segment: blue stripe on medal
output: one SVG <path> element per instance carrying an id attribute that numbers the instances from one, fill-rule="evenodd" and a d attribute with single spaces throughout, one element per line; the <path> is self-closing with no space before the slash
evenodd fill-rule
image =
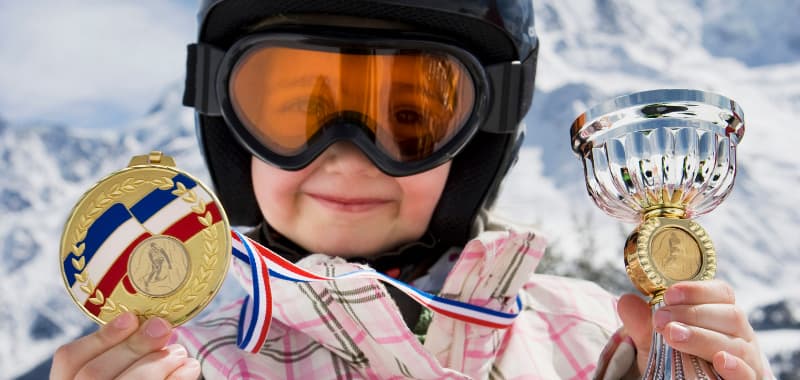
<path id="1" fill-rule="evenodd" d="M 177 197 L 172 192 L 174 187 L 166 190 L 156 189 L 154 190 L 130 208 L 131 213 L 135 216 L 140 223 L 144 223 L 166 205 L 173 201 Z M 176 183 L 182 183 L 188 190 L 196 186 L 195 182 L 183 174 L 178 174 L 171 179 Z"/>
<path id="2" fill-rule="evenodd" d="M 85 261 L 84 268 L 86 268 L 96 252 L 114 231 L 130 219 L 132 214 L 142 224 L 178 196 L 172 194 L 174 187 L 166 190 L 156 189 L 149 193 L 129 209 L 121 203 L 115 203 L 96 219 L 94 223 L 88 228 L 85 240 L 74 243 L 78 245 L 85 244 L 82 256 Z M 81 273 L 72 264 L 72 260 L 80 258 L 71 251 L 63 261 L 64 273 L 70 287 L 76 282 L 75 275 Z M 188 189 L 196 187 L 196 182 L 182 174 L 178 174 L 171 179 L 175 183 L 181 183 Z"/>
<path id="3" fill-rule="evenodd" d="M 82 256 L 85 260 L 84 269 L 96 252 L 107 238 L 120 226 L 131 218 L 130 214 L 123 204 L 115 203 L 96 219 L 94 223 L 88 228 L 86 236 L 84 240 L 76 243 L 76 246 L 84 242 L 84 250 Z M 64 272 L 70 287 L 75 283 L 75 274 L 81 273 L 72 264 L 73 259 L 78 259 L 80 258 L 71 251 L 63 261 Z"/>

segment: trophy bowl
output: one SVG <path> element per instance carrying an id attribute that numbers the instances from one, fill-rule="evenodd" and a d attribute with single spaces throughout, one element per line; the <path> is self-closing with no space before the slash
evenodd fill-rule
<path id="1" fill-rule="evenodd" d="M 612 216 L 628 222 L 639 222 L 644 213 L 669 207 L 689 217 L 695 217 L 711 211 L 726 198 L 732 188 L 736 169 L 735 150 L 744 133 L 743 113 L 736 103 L 723 96 L 698 90 L 666 89 L 641 92 L 619 97 L 590 109 L 576 119 L 571 128 L 572 148 L 583 160 L 587 188 L 592 198 L 601 209 Z"/>
<path id="2" fill-rule="evenodd" d="M 736 148 L 744 133 L 743 111 L 735 102 L 721 95 L 693 89 L 658 89 L 621 96 L 596 106 L 577 117 L 571 127 L 572 150 L 582 159 L 587 191 L 597 206 L 611 216 L 623 221 L 638 224 L 626 241 L 624 251 L 626 271 L 633 284 L 645 295 L 649 296 L 653 312 L 664 305 L 663 294 L 667 287 L 680 281 L 713 279 L 716 271 L 716 254 L 708 234 L 693 218 L 711 211 L 723 201 L 732 190 L 736 173 Z M 648 366 L 643 379 L 701 379 L 718 377 L 709 363 L 674 350 L 667 346 L 660 334 L 654 333 Z"/>

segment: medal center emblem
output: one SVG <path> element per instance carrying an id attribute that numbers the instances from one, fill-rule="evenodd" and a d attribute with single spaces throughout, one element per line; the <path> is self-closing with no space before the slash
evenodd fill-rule
<path id="1" fill-rule="evenodd" d="M 178 240 L 169 236 L 159 235 L 147 238 L 135 247 L 129 258 L 128 276 L 135 288 L 140 292 L 152 297 L 164 297 L 172 294 L 179 289 L 186 281 L 190 272 L 190 264 L 189 255 L 183 244 Z"/>
<path id="2" fill-rule="evenodd" d="M 700 271 L 702 264 L 701 250 L 698 244 L 690 234 L 681 229 L 668 227 L 656 233 L 652 241 L 652 254 L 654 263 L 658 270 L 671 279 L 679 281 L 691 279 Z"/>

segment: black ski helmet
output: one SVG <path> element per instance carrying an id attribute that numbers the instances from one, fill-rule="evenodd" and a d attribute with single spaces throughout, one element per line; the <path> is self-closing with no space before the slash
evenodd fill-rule
<path id="1" fill-rule="evenodd" d="M 442 244 L 449 246 L 463 246 L 472 234 L 480 211 L 491 206 L 496 197 L 500 184 L 517 157 L 524 134 L 521 121 L 530 107 L 534 85 L 539 38 L 535 35 L 532 0 L 303 0 L 202 0 L 198 16 L 198 41 L 225 50 L 240 38 L 249 33 L 251 27 L 268 18 L 283 15 L 337 15 L 382 20 L 408 25 L 418 30 L 447 37 L 475 55 L 484 66 L 507 62 L 509 69 L 504 73 L 502 87 L 519 94 L 501 108 L 504 112 L 488 120 L 505 133 L 479 131 L 453 160 L 449 176 L 442 196 L 432 217 L 428 231 Z M 211 116 L 196 112 L 197 135 L 216 193 L 233 225 L 254 226 L 263 220 L 253 192 L 250 168 L 251 154 L 241 146 L 221 116 Z M 192 55 L 196 54 L 190 48 L 184 104 L 193 105 L 201 101 L 195 78 L 198 73 Z M 499 90 L 501 84 L 493 83 L 491 88 Z"/>

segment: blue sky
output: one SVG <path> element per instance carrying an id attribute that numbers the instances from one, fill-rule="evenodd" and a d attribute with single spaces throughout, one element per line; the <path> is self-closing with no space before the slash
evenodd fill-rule
<path id="1" fill-rule="evenodd" d="M 185 62 L 185 46 L 194 39 L 196 31 L 196 0 L 126 0 L 114 1 L 92 0 L 25 0 L 27 1 L 0 1 L 0 113 L 0 117 L 14 125 L 22 126 L 43 123 L 61 123 L 73 127 L 99 128 L 120 127 L 130 120 L 146 113 L 170 84 L 182 81 Z"/>

